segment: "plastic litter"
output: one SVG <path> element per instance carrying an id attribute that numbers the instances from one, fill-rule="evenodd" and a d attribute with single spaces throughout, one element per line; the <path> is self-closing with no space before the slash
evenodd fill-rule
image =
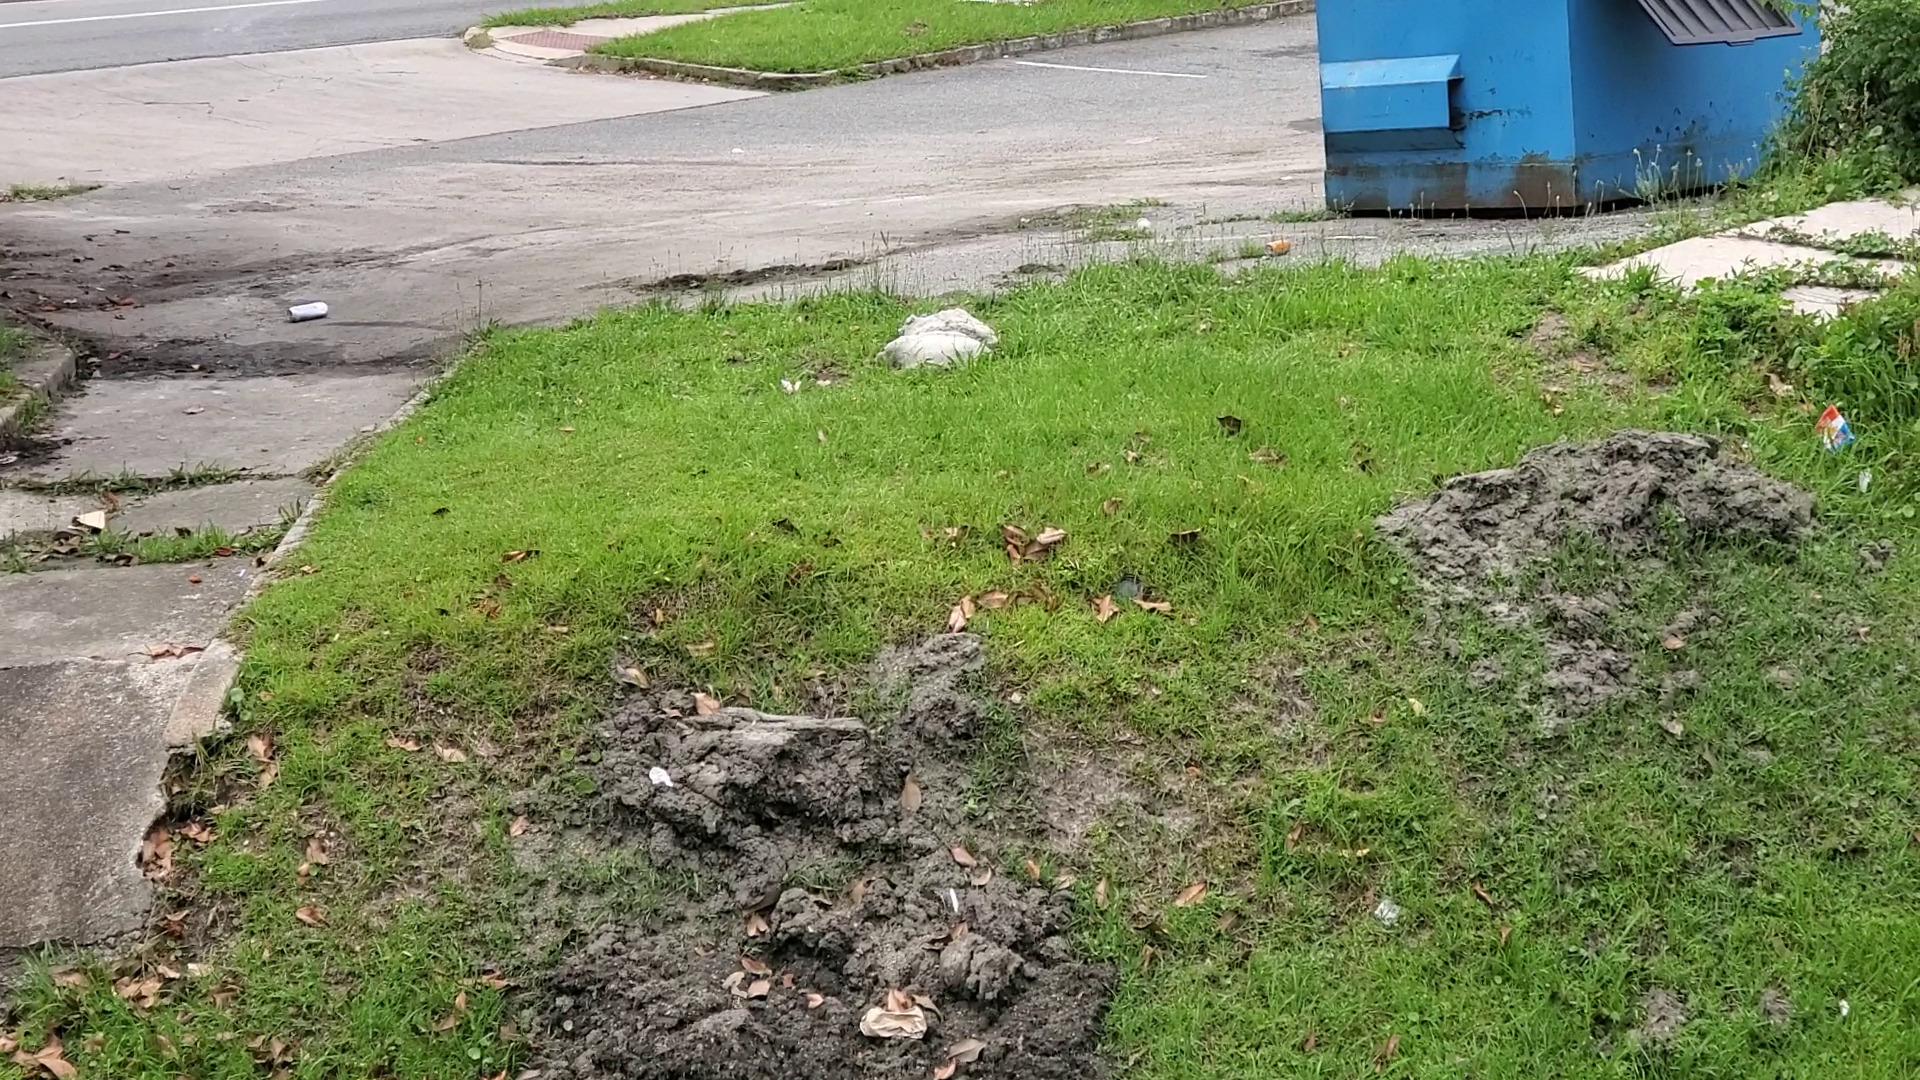
<path id="1" fill-rule="evenodd" d="M 924 366 L 946 366 L 975 357 L 998 343 L 996 332 L 962 308 L 950 308 L 929 315 L 909 317 L 903 324 L 898 336 L 882 349 L 880 356 L 896 368 L 906 369 Z"/>
<path id="2" fill-rule="evenodd" d="M 664 767 L 654 766 L 649 769 L 649 779 L 654 786 L 665 787 L 674 787 L 675 785 L 669 773 Z"/>
<path id="3" fill-rule="evenodd" d="M 1846 419 L 1835 406 L 1829 405 L 1819 418 L 1816 428 L 1827 452 L 1834 453 L 1850 445 L 1856 440 Z"/>
<path id="4" fill-rule="evenodd" d="M 293 306 L 288 309 L 290 321 L 296 323 L 326 318 L 330 312 L 327 304 L 323 302 L 312 302 Z"/>
<path id="5" fill-rule="evenodd" d="M 1383 926 L 1390 927 L 1395 926 L 1403 911 L 1398 904 L 1389 897 L 1382 897 L 1373 911 L 1374 916 Z"/>

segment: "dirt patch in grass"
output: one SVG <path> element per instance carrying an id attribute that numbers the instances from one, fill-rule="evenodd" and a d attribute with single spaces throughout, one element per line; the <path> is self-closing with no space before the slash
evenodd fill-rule
<path id="1" fill-rule="evenodd" d="M 1589 445 L 1558 443 L 1528 452 L 1516 467 L 1460 476 L 1431 497 L 1403 505 L 1378 519 L 1379 532 L 1407 558 L 1436 613 L 1469 608 L 1501 628 L 1537 630 L 1546 656 L 1535 690 L 1543 719 L 1550 728 L 1638 690 L 1633 643 L 1619 631 L 1635 590 L 1631 572 L 1568 582 L 1543 566 L 1567 543 L 1593 543 L 1608 557 L 1651 559 L 1674 544 L 1798 544 L 1811 531 L 1812 495 L 1727 457 L 1716 439 L 1686 434 L 1626 431 Z M 1684 647 L 1684 635 L 1707 615 L 1684 610 L 1663 628 L 1660 638 L 1673 651 Z"/>
<path id="2" fill-rule="evenodd" d="M 924 1076 L 956 1056 L 968 1076 L 1087 1077 L 1105 1073 L 1095 1045 L 1114 976 L 1108 968 L 1075 962 L 1070 941 L 1072 894 L 1019 862 L 1019 838 L 981 833 L 965 805 L 984 715 L 974 690 L 984 660 L 979 638 L 945 634 L 915 648 L 889 650 L 876 666 L 879 699 L 898 704 L 872 723 L 848 717 L 770 715 L 671 692 L 637 698 L 616 712 L 605 729 L 602 780 L 617 831 L 661 868 L 686 873 L 696 884 L 676 910 L 639 925 L 609 927 L 558 967 L 543 1070 L 550 1079 Z M 921 1037 L 878 1038 L 862 1034 L 862 1020 L 892 992 L 907 995 Z"/>

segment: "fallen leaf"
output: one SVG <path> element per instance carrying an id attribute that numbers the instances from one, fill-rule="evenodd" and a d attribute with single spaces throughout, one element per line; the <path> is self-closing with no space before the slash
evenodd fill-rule
<path id="1" fill-rule="evenodd" d="M 1143 946 L 1140 957 L 1139 966 L 1140 973 L 1144 973 L 1148 971 L 1158 951 L 1152 944 Z"/>
<path id="2" fill-rule="evenodd" d="M 85 973 L 76 969 L 67 969 L 53 974 L 52 980 L 56 986 L 75 989 L 83 989 L 90 985 L 90 979 Z"/>
<path id="3" fill-rule="evenodd" d="M 959 1061 L 949 1058 L 933 1068 L 931 1075 L 933 1080 L 948 1080 L 955 1075 L 959 1065 Z"/>
<path id="4" fill-rule="evenodd" d="M 263 733 L 250 734 L 247 739 L 247 743 L 250 753 L 257 762 L 266 763 L 273 760 L 273 741 L 271 733 Z"/>
<path id="5" fill-rule="evenodd" d="M 863 1035 L 875 1038 L 902 1038 L 919 1039 L 924 1037 L 928 1028 L 928 1022 L 922 1009 L 908 996 L 899 991 L 889 991 L 886 1005 L 873 1007 L 864 1014 L 860 1023 L 860 1030 Z"/>
<path id="6" fill-rule="evenodd" d="M 1476 898 L 1492 909 L 1497 907 L 1493 898 L 1487 890 L 1478 882 L 1471 882 L 1470 887 Z"/>
<path id="7" fill-rule="evenodd" d="M 139 858 L 139 862 L 145 877 L 156 880 L 163 879 L 172 872 L 172 838 L 164 824 L 156 824 L 148 832 L 143 842 Z"/>
<path id="8" fill-rule="evenodd" d="M 573 433 L 576 431 L 576 427 L 572 426 L 561 426 L 558 430 L 562 433 Z"/>
<path id="9" fill-rule="evenodd" d="M 963 867 L 971 868 L 977 866 L 977 861 L 973 854 L 966 848 L 962 846 L 955 846 L 950 849 L 950 854 L 954 862 Z"/>
<path id="10" fill-rule="evenodd" d="M 794 986 L 795 978 L 793 973 L 790 971 L 782 974 L 780 978 L 780 984 L 783 989 L 792 989 Z"/>
<path id="11" fill-rule="evenodd" d="M 957 633 L 965 630 L 968 623 L 975 613 L 975 608 L 971 596 L 963 596 L 959 602 L 951 609 L 947 623 L 949 631 Z"/>
<path id="12" fill-rule="evenodd" d="M 1011 606 L 1013 599 L 1010 594 L 1000 590 L 996 590 L 982 594 L 976 598 L 978 607 L 987 610 L 1000 610 Z"/>
<path id="13" fill-rule="evenodd" d="M 747 990 L 746 997 L 750 999 L 767 997 L 771 989 L 771 981 L 763 978 L 753 981 Z"/>
<path id="14" fill-rule="evenodd" d="M 1066 872 L 1056 875 L 1053 882 L 1053 888 L 1057 891 L 1063 891 L 1071 888 L 1077 882 L 1077 875 L 1070 872 Z"/>
<path id="15" fill-rule="evenodd" d="M 489 971 L 477 976 L 475 981 L 497 991 L 504 990 L 512 984 L 497 971 Z"/>
<path id="16" fill-rule="evenodd" d="M 690 644 L 685 647 L 689 655 L 697 658 L 712 655 L 718 646 L 712 638 L 698 643 Z"/>
<path id="17" fill-rule="evenodd" d="M 296 918 L 301 922 L 309 926 L 322 927 L 326 925 L 324 914 L 320 909 L 314 906 L 309 905 L 298 908 L 295 913 Z"/>
<path id="18" fill-rule="evenodd" d="M 940 1011 L 936 1006 L 933 1000 L 928 996 L 924 994 L 914 994 L 911 999 L 920 1006 L 936 1015 L 940 1015 Z"/>
<path id="19" fill-rule="evenodd" d="M 1038 883 L 1042 877 L 1042 869 L 1035 859 L 1029 858 L 1023 863 L 1031 881 Z M 1920 846 L 1920 829 L 1916 829 L 1915 834 L 1915 843 Z"/>
<path id="20" fill-rule="evenodd" d="M 1304 832 L 1306 825 L 1304 821 L 1296 823 L 1290 828 L 1285 837 L 1285 850 L 1291 852 L 1297 847 Z"/>
<path id="21" fill-rule="evenodd" d="M 1660 718 L 1659 725 L 1671 736 L 1678 737 L 1684 734 L 1685 728 L 1684 723 L 1676 717 L 1667 716 Z"/>
<path id="22" fill-rule="evenodd" d="M 1382 1073 L 1388 1063 L 1392 1061 L 1397 1055 L 1400 1047 L 1400 1038 L 1397 1034 L 1391 1036 L 1374 1058 L 1375 1073 Z"/>
<path id="23" fill-rule="evenodd" d="M 850 887 L 849 892 L 850 902 L 856 906 L 862 903 L 865 896 L 875 882 L 876 878 L 862 877 L 855 880 Z"/>
<path id="24" fill-rule="evenodd" d="M 716 699 L 704 693 L 697 692 L 693 694 L 697 716 L 710 716 L 717 715 L 721 710 L 721 705 Z"/>
<path id="25" fill-rule="evenodd" d="M 825 1001 L 825 996 L 817 992 L 809 992 L 805 996 L 806 1006 L 809 1010 L 821 1008 Z"/>
<path id="26" fill-rule="evenodd" d="M 201 584 L 203 580 L 200 574 L 190 574 L 188 577 L 188 583 L 197 585 Z"/>
<path id="27" fill-rule="evenodd" d="M 615 667 L 614 671 L 616 680 L 620 683 L 642 689 L 650 689 L 650 679 L 638 666 L 624 665 Z"/>
<path id="28" fill-rule="evenodd" d="M 1229 437 L 1237 436 L 1241 432 L 1243 425 L 1241 418 L 1230 414 L 1217 417 L 1217 421 L 1223 432 Z"/>
<path id="29" fill-rule="evenodd" d="M 1147 611 L 1165 614 L 1171 612 L 1171 602 L 1162 600 L 1149 600 L 1142 597 L 1134 597 L 1134 603 L 1140 608 Z"/>
<path id="30" fill-rule="evenodd" d="M 1201 536 L 1202 529 L 1197 528 L 1178 531 L 1170 534 L 1169 542 L 1177 546 L 1189 546 L 1197 543 Z"/>
<path id="31" fill-rule="evenodd" d="M 756 976 L 766 976 L 771 974 L 771 968 L 763 961 L 749 955 L 741 955 L 740 962 L 742 969 L 748 974 Z"/>
<path id="32" fill-rule="evenodd" d="M 1095 600 L 1094 605 L 1096 617 L 1099 623 L 1104 624 L 1115 616 L 1119 610 L 1111 595 L 1103 595 Z"/>
<path id="33" fill-rule="evenodd" d="M 1109 884 L 1107 879 L 1103 877 L 1097 883 L 1093 892 L 1093 898 L 1098 908 L 1105 909 L 1109 904 Z"/>
<path id="34" fill-rule="evenodd" d="M 1785 382 L 1776 374 L 1772 372 L 1767 372 L 1767 379 L 1770 390 L 1777 398 L 1788 398 L 1794 396 L 1795 388 L 1790 384 Z"/>
<path id="35" fill-rule="evenodd" d="M 73 517 L 71 523 L 92 532 L 97 533 L 103 531 L 107 524 L 107 515 L 105 511 L 90 511 Z"/>
<path id="36" fill-rule="evenodd" d="M 10 1054 L 17 1050 L 18 1044 L 16 1040 L 11 1037 L 4 1034 L 0 1034 L 0 1054 Z"/>
<path id="37" fill-rule="evenodd" d="M 187 823 L 180 828 L 180 835 L 199 845 L 204 846 L 210 844 L 216 837 L 215 832 L 204 823 L 195 821 Z"/>
<path id="38" fill-rule="evenodd" d="M 456 1015 L 450 1014 L 433 1023 L 431 1029 L 437 1033 L 443 1033 L 449 1031 L 458 1026 L 459 1019 Z"/>
<path id="39" fill-rule="evenodd" d="M 456 764 L 468 761 L 467 755 L 464 751 L 456 747 L 436 744 L 433 751 L 443 762 Z"/>
<path id="40" fill-rule="evenodd" d="M 901 806 L 908 812 L 916 812 L 921 808 L 923 801 L 923 793 L 915 777 L 910 774 L 903 783 L 899 798 Z"/>
<path id="41" fill-rule="evenodd" d="M 759 912 L 747 912 L 745 920 L 745 935 L 750 938 L 762 937 L 768 934 L 770 930 L 769 924 Z"/>
<path id="42" fill-rule="evenodd" d="M 975 1038 L 963 1039 L 949 1047 L 946 1052 L 947 1057 L 962 1064 L 969 1064 L 977 1061 L 987 1044 L 982 1040 Z"/>
<path id="43" fill-rule="evenodd" d="M 989 867 L 977 867 L 969 874 L 969 879 L 974 887 L 984 887 L 991 882 L 995 872 Z"/>
<path id="44" fill-rule="evenodd" d="M 1174 906 L 1182 908 L 1189 907 L 1199 903 L 1205 898 L 1208 888 L 1206 882 L 1196 882 L 1183 889 L 1175 899 Z"/>
<path id="45" fill-rule="evenodd" d="M 1303 1051 L 1311 1053 L 1317 1049 L 1317 1032 L 1310 1032 L 1302 1045 Z"/>
<path id="46" fill-rule="evenodd" d="M 420 749 L 421 745 L 418 741 L 396 736 L 385 739 L 385 745 L 390 748 L 407 752 L 416 752 Z"/>
<path id="47" fill-rule="evenodd" d="M 1112 497 L 1105 500 L 1101 503 L 1101 509 L 1104 516 L 1110 517 L 1115 516 L 1120 508 L 1123 504 L 1124 500 L 1119 497 Z"/>
<path id="48" fill-rule="evenodd" d="M 503 554 L 501 558 L 502 562 L 511 564 L 523 562 L 540 554 L 539 549 L 512 550 Z"/>
<path id="49" fill-rule="evenodd" d="M 518 838 L 526 833 L 530 824 L 528 819 L 524 814 L 514 818 L 509 827 L 509 836 Z"/>
<path id="50" fill-rule="evenodd" d="M 1506 945 L 1513 931 L 1512 925 L 1502 925 L 1499 929 L 1499 942 L 1502 947 Z"/>
<path id="51" fill-rule="evenodd" d="M 1676 634 L 1666 634 L 1661 641 L 1662 647 L 1669 651 L 1677 651 L 1685 648 L 1686 642 L 1684 638 Z"/>
<path id="52" fill-rule="evenodd" d="M 1427 707 L 1419 698 L 1410 697 L 1406 699 L 1411 710 L 1416 717 L 1421 717 L 1426 715 Z"/>
<path id="53" fill-rule="evenodd" d="M 64 1059 L 64 1048 L 56 1035 L 49 1035 L 47 1042 L 42 1049 L 30 1056 L 22 1051 L 16 1052 L 12 1060 L 16 1063 L 31 1066 L 38 1066 L 59 1080 L 75 1080 L 79 1075 L 78 1070 Z"/>
<path id="54" fill-rule="evenodd" d="M 1287 455 L 1269 446 L 1264 445 L 1249 453 L 1249 458 L 1252 462 L 1276 468 L 1285 466 L 1288 462 Z"/>
<path id="55" fill-rule="evenodd" d="M 1066 531 L 1057 527 L 1047 527 L 1034 537 L 1034 542 L 1043 548 L 1049 548 L 1063 542 L 1068 536 Z"/>
<path id="56" fill-rule="evenodd" d="M 748 974 L 743 971 L 733 971 L 722 982 L 722 986 L 738 997 L 744 997 L 744 985 Z"/>

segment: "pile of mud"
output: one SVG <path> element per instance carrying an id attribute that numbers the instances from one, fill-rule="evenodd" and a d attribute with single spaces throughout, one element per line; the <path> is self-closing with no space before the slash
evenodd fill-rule
<path id="1" fill-rule="evenodd" d="M 1635 582 L 1629 577 L 1578 593 L 1560 589 L 1548 574 L 1526 587 L 1522 583 L 1562 545 L 1580 536 L 1620 556 L 1647 556 L 1671 548 L 1677 538 L 1690 545 L 1773 543 L 1791 547 L 1811 531 L 1812 495 L 1727 457 L 1715 439 L 1679 433 L 1623 431 L 1591 445 L 1559 443 L 1529 451 L 1515 467 L 1456 477 L 1430 498 L 1402 505 L 1377 520 L 1378 532 L 1408 560 L 1437 617 L 1466 606 L 1504 627 L 1537 629 L 1545 647 L 1547 666 L 1539 681 L 1540 711 L 1549 727 L 1639 689 L 1629 641 L 1621 640 L 1616 618 L 1632 601 Z M 1475 680 L 1492 682 L 1500 673 L 1475 669 Z M 1703 613 L 1682 613 L 1682 621 L 1697 622 Z M 1668 632 L 1683 634 L 1688 627 L 1675 624 Z"/>
<path id="2" fill-rule="evenodd" d="M 1086 1078 L 1106 1075 L 1096 1042 L 1114 975 L 1071 956 L 1071 895 L 999 866 L 993 841 L 968 831 L 964 811 L 973 741 L 983 718 L 970 688 L 984 664 L 980 641 L 962 633 L 884 655 L 875 670 L 883 696 L 897 704 L 873 726 L 853 718 L 770 715 L 738 707 L 700 713 L 687 695 L 661 694 L 632 700 L 605 727 L 602 779 L 619 830 L 663 871 L 677 871 L 695 883 L 690 901 L 644 925 L 608 927 L 558 967 L 539 1069 L 543 1080 L 625 1078 L 835 1080 L 876 1077 Z M 883 1038 L 861 1033 L 864 1019 L 891 999 L 894 1016 L 876 1018 L 924 1035 Z"/>

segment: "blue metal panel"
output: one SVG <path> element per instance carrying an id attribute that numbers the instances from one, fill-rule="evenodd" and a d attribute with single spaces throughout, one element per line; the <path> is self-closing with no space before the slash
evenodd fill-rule
<path id="1" fill-rule="evenodd" d="M 1324 132 L 1337 133 L 1451 128 L 1453 122 L 1450 95 L 1452 83 L 1461 76 L 1458 55 L 1435 56 L 1323 63 L 1321 69 Z"/>

